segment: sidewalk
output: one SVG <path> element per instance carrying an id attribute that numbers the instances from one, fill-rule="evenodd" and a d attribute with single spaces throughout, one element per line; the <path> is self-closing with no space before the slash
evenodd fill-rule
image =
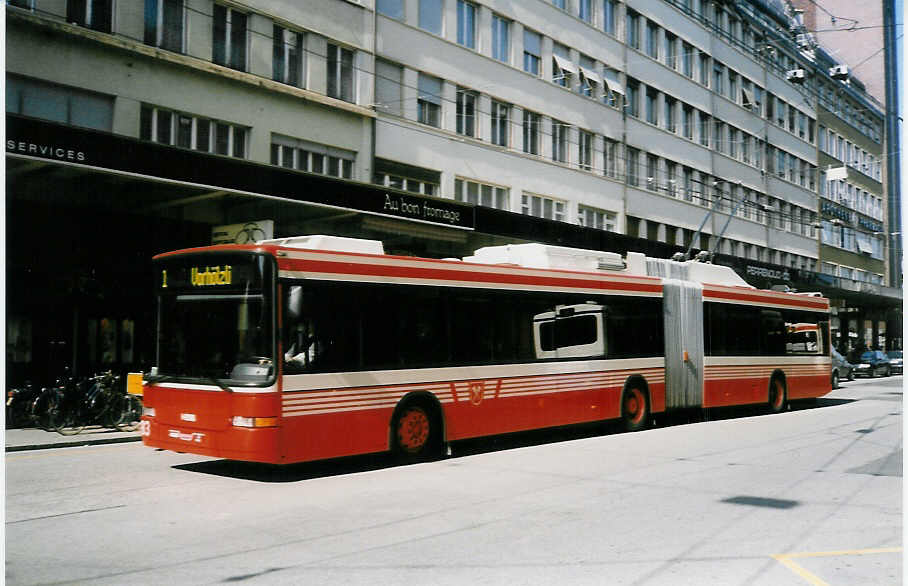
<path id="1" fill-rule="evenodd" d="M 140 431 L 126 432 L 120 432 L 96 426 L 91 426 L 83 429 L 81 433 L 70 436 L 65 436 L 53 431 L 48 432 L 37 428 L 11 429 L 5 430 L 5 451 L 10 452 L 67 447 L 141 441 Z"/>

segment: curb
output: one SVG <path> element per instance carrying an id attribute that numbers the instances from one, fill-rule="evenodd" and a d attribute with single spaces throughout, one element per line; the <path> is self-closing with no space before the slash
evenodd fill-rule
<path id="1" fill-rule="evenodd" d="M 83 440 L 78 440 L 14 446 L 7 446 L 4 452 L 14 452 L 38 450 L 68 447 L 82 447 L 92 445 L 97 445 L 121 443 L 141 441 L 141 437 L 121 437 L 117 438 L 111 438 L 93 439 L 87 438 Z"/>

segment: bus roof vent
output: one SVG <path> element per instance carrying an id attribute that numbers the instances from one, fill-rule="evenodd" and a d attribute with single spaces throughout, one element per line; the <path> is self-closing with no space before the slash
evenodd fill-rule
<path id="1" fill-rule="evenodd" d="M 646 271 L 648 275 L 652 276 L 720 285 L 741 287 L 753 289 L 754 287 L 749 284 L 730 267 L 691 260 L 681 262 L 672 260 L 646 257 Z"/>
<path id="2" fill-rule="evenodd" d="M 258 241 L 257 244 L 271 244 L 291 248 L 371 254 L 384 255 L 384 250 L 382 242 L 377 240 L 360 239 L 326 235 L 308 235 Z"/>
<path id="3" fill-rule="evenodd" d="M 623 271 L 627 268 L 620 254 L 609 252 L 573 248 L 533 243 L 484 247 L 476 250 L 473 256 L 464 257 L 463 261 L 484 264 L 510 264 L 530 268 L 561 269 L 588 271 L 604 270 Z"/>

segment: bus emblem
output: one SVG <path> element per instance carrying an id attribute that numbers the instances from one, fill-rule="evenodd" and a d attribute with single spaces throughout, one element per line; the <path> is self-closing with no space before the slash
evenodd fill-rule
<path id="1" fill-rule="evenodd" d="M 470 400 L 473 405 L 479 405 L 482 401 L 484 397 L 484 381 L 477 382 L 471 382 L 469 386 L 470 392 Z"/>

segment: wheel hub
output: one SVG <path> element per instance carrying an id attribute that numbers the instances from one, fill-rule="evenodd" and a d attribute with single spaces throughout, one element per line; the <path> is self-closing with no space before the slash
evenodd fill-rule
<path id="1" fill-rule="evenodd" d="M 400 447 L 411 454 L 419 451 L 424 447 L 428 440 L 430 431 L 430 424 L 428 416 L 423 409 L 416 407 L 408 410 L 400 417 L 397 428 L 397 435 Z"/>

